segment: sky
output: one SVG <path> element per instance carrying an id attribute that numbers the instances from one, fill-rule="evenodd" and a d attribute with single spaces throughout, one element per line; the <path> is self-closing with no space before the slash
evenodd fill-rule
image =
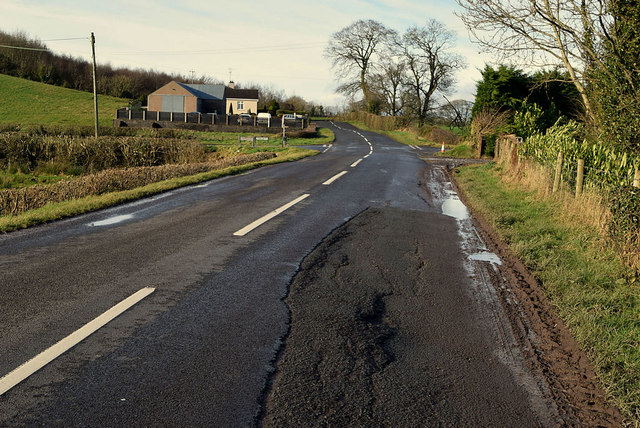
<path id="1" fill-rule="evenodd" d="M 458 7 L 454 0 L 333 0 L 311 1 L 306 0 L 272 1 L 237 0 L 230 1 L 203 0 L 111 0 L 107 1 L 65 0 L 0 0 L 0 29 L 6 32 L 22 31 L 44 42 L 52 52 L 90 59 L 91 51 L 89 35 L 95 33 L 97 62 L 118 67 L 150 69 L 189 76 L 206 76 L 225 82 L 232 80 L 246 88 L 251 82 L 328 106 L 343 106 L 346 98 L 334 92 L 338 83 L 323 52 L 332 34 L 360 19 L 373 19 L 401 33 L 411 26 L 423 25 L 431 18 L 439 20 L 458 35 L 455 51 L 466 59 L 467 68 L 458 72 L 456 89 L 450 99 L 473 100 L 476 82 L 480 79 L 480 71 L 491 59 L 469 40 L 468 33 L 461 20 L 454 14 Z"/>

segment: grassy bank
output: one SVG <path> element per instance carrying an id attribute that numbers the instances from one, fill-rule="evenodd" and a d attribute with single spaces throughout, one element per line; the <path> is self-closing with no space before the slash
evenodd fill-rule
<path id="1" fill-rule="evenodd" d="M 316 153 L 308 150 L 297 148 L 290 148 L 281 152 L 274 158 L 257 162 L 253 162 L 242 165 L 204 172 L 195 175 L 179 177 L 161 181 L 144 186 L 129 190 L 114 192 L 56 203 L 50 203 L 41 208 L 32 210 L 13 216 L 9 215 L 0 217 L 0 232 L 6 232 L 23 228 L 104 208 L 116 205 L 173 189 L 225 176 L 238 174 L 256 168 L 267 165 L 298 160 Z"/>
<path id="2" fill-rule="evenodd" d="M 0 123 L 76 125 L 92 126 L 94 122 L 94 112 L 93 95 L 89 93 L 31 81 L 6 75 L 0 74 L 0 86 L 1 90 L 0 105 Z M 99 95 L 98 100 L 99 122 L 101 126 L 111 126 L 116 110 L 121 107 L 128 105 L 128 100 Z"/>
<path id="3" fill-rule="evenodd" d="M 612 248 L 611 243 L 594 223 L 598 221 L 597 215 L 592 222 L 584 219 L 587 209 L 579 204 L 570 206 L 560 196 L 542 197 L 540 193 L 520 183 L 505 182 L 503 169 L 495 164 L 463 167 L 455 171 L 455 177 L 472 208 L 488 220 L 502 238 L 541 282 L 550 300 L 581 346 L 588 354 L 603 385 L 613 401 L 631 420 L 640 421 L 640 295 L 632 274 Z"/>

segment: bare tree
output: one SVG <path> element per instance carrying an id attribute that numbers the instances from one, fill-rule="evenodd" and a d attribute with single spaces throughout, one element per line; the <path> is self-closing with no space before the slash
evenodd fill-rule
<path id="1" fill-rule="evenodd" d="M 357 91 L 361 91 L 368 107 L 371 100 L 371 95 L 367 79 L 373 56 L 381 43 L 385 42 L 391 36 L 395 34 L 394 30 L 389 29 L 379 22 L 372 20 L 359 20 L 333 34 L 325 51 L 325 56 L 330 59 L 339 79 L 347 81 L 338 87 L 338 91 L 353 96 Z"/>
<path id="2" fill-rule="evenodd" d="M 453 47 L 454 33 L 446 28 L 441 22 L 431 19 L 422 27 L 415 27 L 409 28 L 398 42 L 406 65 L 407 78 L 405 84 L 409 91 L 411 99 L 412 109 L 418 120 L 418 126 L 424 125 L 427 116 L 432 107 L 432 97 L 436 91 L 447 93 L 455 83 L 454 74 L 457 70 L 465 67 L 464 59 L 449 50 Z"/>
<path id="3" fill-rule="evenodd" d="M 585 69 L 590 65 L 606 70 L 597 48 L 603 40 L 610 40 L 611 17 L 607 10 L 608 0 L 455 0 L 464 10 L 461 17 L 472 36 L 484 47 L 491 51 L 502 54 L 503 59 L 513 60 L 517 58 L 529 65 L 545 67 L 561 65 L 568 72 L 571 80 L 580 94 L 588 116 L 593 117 L 592 106 L 585 85 Z"/>
<path id="4" fill-rule="evenodd" d="M 461 99 L 450 101 L 445 95 L 444 98 L 446 103 L 440 106 L 438 110 L 441 117 L 448 123 L 449 127 L 456 126 L 461 127 L 461 128 L 469 124 L 471 119 L 471 111 L 473 106 L 473 102 Z"/>
<path id="5" fill-rule="evenodd" d="M 378 96 L 383 101 L 384 107 L 384 111 L 391 116 L 397 116 L 402 111 L 406 97 L 404 95 L 403 85 L 406 79 L 406 65 L 402 59 L 396 56 L 391 55 L 387 55 L 382 58 L 381 65 L 377 66 L 378 71 L 372 74 L 369 79 L 370 83 L 370 90 Z"/>

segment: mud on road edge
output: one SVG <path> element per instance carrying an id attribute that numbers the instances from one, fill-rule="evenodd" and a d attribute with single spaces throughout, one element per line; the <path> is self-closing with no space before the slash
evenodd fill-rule
<path id="1" fill-rule="evenodd" d="M 457 193 L 472 215 L 472 222 L 491 252 L 497 253 L 503 263 L 498 269 L 502 277 L 496 279 L 503 284 L 496 289 L 517 338 L 521 343 L 521 349 L 528 350 L 527 358 L 533 370 L 541 374 L 547 382 L 552 399 L 556 402 L 560 415 L 567 426 L 621 426 L 626 425 L 625 419 L 617 408 L 608 402 L 606 393 L 600 383 L 586 353 L 582 350 L 566 325 L 556 313 L 545 292 L 544 287 L 528 270 L 486 219 L 470 205 L 464 191 L 457 183 L 452 170 L 466 163 L 456 162 L 447 164 L 446 171 Z"/>

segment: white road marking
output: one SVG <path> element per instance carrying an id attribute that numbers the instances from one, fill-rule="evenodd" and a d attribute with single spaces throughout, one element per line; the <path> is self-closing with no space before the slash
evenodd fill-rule
<path id="1" fill-rule="evenodd" d="M 115 216 L 101 221 L 93 222 L 95 223 L 90 223 L 89 226 L 103 226 L 115 224 L 124 221 L 128 220 L 134 217 L 133 214 L 125 214 L 127 215 L 123 215 Z"/>
<path id="2" fill-rule="evenodd" d="M 331 149 L 333 144 L 331 144 L 321 153 L 325 153 L 326 152 L 330 149 Z"/>
<path id="3" fill-rule="evenodd" d="M 331 184 L 342 176 L 348 173 L 346 172 L 348 171 L 342 171 L 321 184 L 325 185 L 329 185 Z"/>
<path id="4" fill-rule="evenodd" d="M 366 155 L 362 158 L 365 159 L 369 157 L 371 153 L 370 153 Z"/>
<path id="5" fill-rule="evenodd" d="M 357 166 L 363 159 L 360 159 L 354 162 L 354 163 L 349 166 L 352 167 L 352 168 Z"/>
<path id="6" fill-rule="evenodd" d="M 241 229 L 233 233 L 234 236 L 244 236 L 261 225 L 298 203 L 310 196 L 310 194 L 303 194 L 303 195 L 273 211 L 266 215 L 258 219 Z"/>
<path id="7" fill-rule="evenodd" d="M 15 386 L 82 341 L 115 318 L 134 305 L 155 291 L 155 288 L 146 287 L 142 289 L 125 299 L 82 327 L 20 366 L 0 379 L 0 396 L 1 396 Z"/>

